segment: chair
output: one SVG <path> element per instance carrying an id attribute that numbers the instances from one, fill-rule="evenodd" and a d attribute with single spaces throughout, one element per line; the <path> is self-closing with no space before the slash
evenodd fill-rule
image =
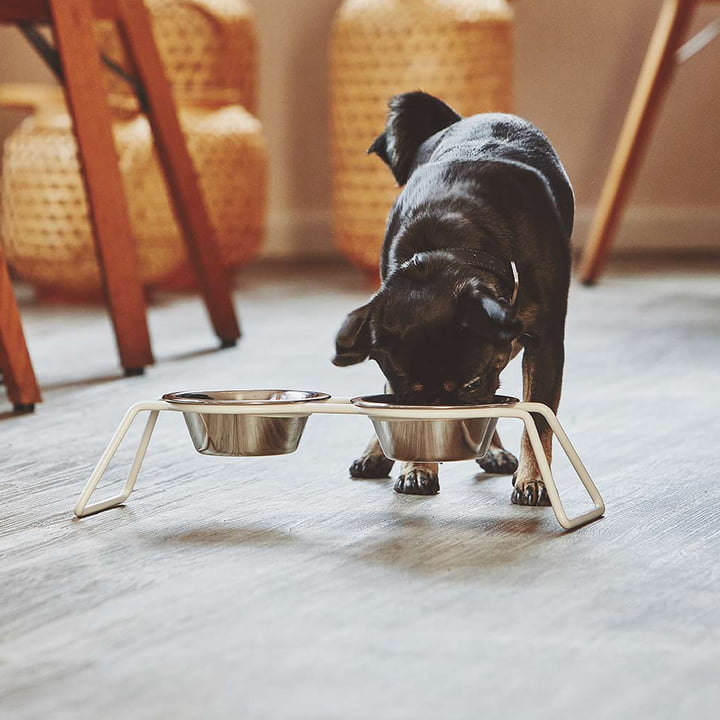
<path id="1" fill-rule="evenodd" d="M 596 283 L 602 269 L 636 173 L 638 169 L 665 91 L 670 83 L 676 63 L 676 58 L 696 5 L 702 2 L 719 2 L 720 0 L 664 0 L 656 25 L 609 169 L 584 251 L 579 272 L 581 281 L 588 285 Z M 704 31 L 684 46 L 682 54 L 689 56 L 709 42 L 717 33 Z"/>
<path id="2" fill-rule="evenodd" d="M 41 397 L 25 340 L 20 317 L 2 246 L 0 244 L 0 368 L 9 399 L 13 404 L 15 412 L 32 412 L 35 402 L 40 402 Z"/>
<path id="3" fill-rule="evenodd" d="M 77 142 L 106 302 L 114 328 L 121 364 L 127 375 L 139 374 L 153 361 L 136 250 L 132 240 L 126 202 L 112 134 L 111 119 L 93 27 L 95 18 L 115 21 L 127 55 L 133 66 L 139 99 L 148 117 L 175 214 L 182 232 L 189 258 L 216 334 L 224 347 L 234 346 L 240 334 L 229 285 L 224 273 L 216 241 L 178 118 L 176 106 L 153 38 L 150 17 L 142 0 L 0 0 L 0 23 L 17 23 L 31 40 L 33 35 L 31 23 L 50 23 L 57 48 L 53 58 L 63 84 Z"/>

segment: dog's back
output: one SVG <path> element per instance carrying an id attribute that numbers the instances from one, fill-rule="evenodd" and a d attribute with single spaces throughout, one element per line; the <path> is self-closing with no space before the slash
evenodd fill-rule
<path id="1" fill-rule="evenodd" d="M 568 238 L 572 231 L 574 216 L 574 199 L 569 179 L 555 151 L 546 136 L 533 124 L 514 115 L 497 113 L 487 113 L 460 119 L 430 137 L 419 147 L 410 171 L 410 176 L 420 165 L 429 164 L 462 163 L 497 163 L 507 167 L 508 172 L 515 170 L 519 173 L 533 172 L 546 184 L 548 192 L 555 204 Z"/>
<path id="2" fill-rule="evenodd" d="M 399 185 L 405 185 L 389 215 L 381 261 L 381 274 L 383 278 L 416 253 L 452 247 L 472 247 L 529 267 L 544 268 L 551 283 L 565 282 L 570 266 L 570 240 L 574 217 L 574 198 L 570 182 L 550 142 L 541 131 L 530 122 L 509 114 L 482 114 L 463 118 L 439 99 L 420 91 L 392 97 L 385 132 L 375 140 L 369 151 L 378 154 L 391 169 Z"/>

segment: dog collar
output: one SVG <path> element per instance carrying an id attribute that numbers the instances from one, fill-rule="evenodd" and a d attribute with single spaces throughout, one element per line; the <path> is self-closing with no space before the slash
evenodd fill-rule
<path id="1" fill-rule="evenodd" d="M 516 265 L 514 261 L 510 262 L 511 269 L 513 276 L 514 286 L 512 296 L 510 302 L 511 306 L 515 306 L 519 290 L 519 277 Z"/>
<path id="2" fill-rule="evenodd" d="M 514 306 L 517 300 L 519 289 L 519 277 L 517 267 L 514 261 L 507 262 L 499 259 L 487 253 L 471 248 L 452 248 L 447 251 L 460 257 L 470 264 L 494 275 L 500 279 L 508 289 L 512 287 L 510 295 L 510 304 Z"/>

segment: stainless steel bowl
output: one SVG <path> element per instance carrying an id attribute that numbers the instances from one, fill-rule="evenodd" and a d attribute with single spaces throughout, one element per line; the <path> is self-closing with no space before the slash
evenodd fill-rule
<path id="1" fill-rule="evenodd" d="M 493 403 L 479 406 L 414 406 L 397 404 L 393 395 L 376 395 L 353 398 L 352 402 L 370 417 L 384 453 L 389 458 L 400 461 L 437 462 L 475 459 L 483 456 L 487 451 L 497 424 L 498 417 L 462 419 L 432 418 L 433 411 L 495 407 L 508 407 L 520 402 L 515 398 L 496 395 Z M 427 419 L 414 419 L 392 416 L 392 410 L 421 409 L 427 413 Z"/>
<path id="2" fill-rule="evenodd" d="M 330 395 L 322 392 L 272 389 L 268 390 L 238 390 L 179 392 L 165 394 L 162 399 L 170 403 L 183 405 L 230 406 L 242 407 L 253 406 L 279 413 L 271 417 L 251 414 L 184 412 L 184 418 L 196 450 L 204 455 L 249 457 L 285 454 L 294 452 L 297 448 L 308 418 L 308 414 L 282 416 L 282 407 L 298 403 L 330 399 Z"/>

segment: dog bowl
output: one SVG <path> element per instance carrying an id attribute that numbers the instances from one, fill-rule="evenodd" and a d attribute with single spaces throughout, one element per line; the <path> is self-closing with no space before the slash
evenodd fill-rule
<path id="1" fill-rule="evenodd" d="M 401 461 L 437 462 L 476 459 L 483 456 L 487 451 L 497 424 L 498 417 L 485 417 L 465 419 L 445 418 L 432 418 L 432 413 L 441 410 L 463 410 L 500 407 L 509 407 L 519 402 L 516 398 L 496 395 L 493 403 L 474 406 L 422 406 L 396 404 L 394 395 L 376 395 L 354 398 L 350 401 L 370 417 L 383 451 L 388 458 Z M 421 409 L 429 417 L 421 419 L 393 416 L 393 410 Z"/>
<path id="2" fill-rule="evenodd" d="M 309 415 L 282 415 L 282 407 L 298 403 L 330 399 L 330 395 L 322 392 L 274 389 L 270 390 L 252 390 L 176 392 L 163 395 L 162 399 L 172 404 L 240 407 L 257 406 L 259 411 L 273 411 L 273 416 L 225 413 L 204 413 L 200 411 L 185 411 L 183 415 L 196 450 L 203 455 L 247 457 L 287 454 L 294 452 L 297 448 Z"/>

